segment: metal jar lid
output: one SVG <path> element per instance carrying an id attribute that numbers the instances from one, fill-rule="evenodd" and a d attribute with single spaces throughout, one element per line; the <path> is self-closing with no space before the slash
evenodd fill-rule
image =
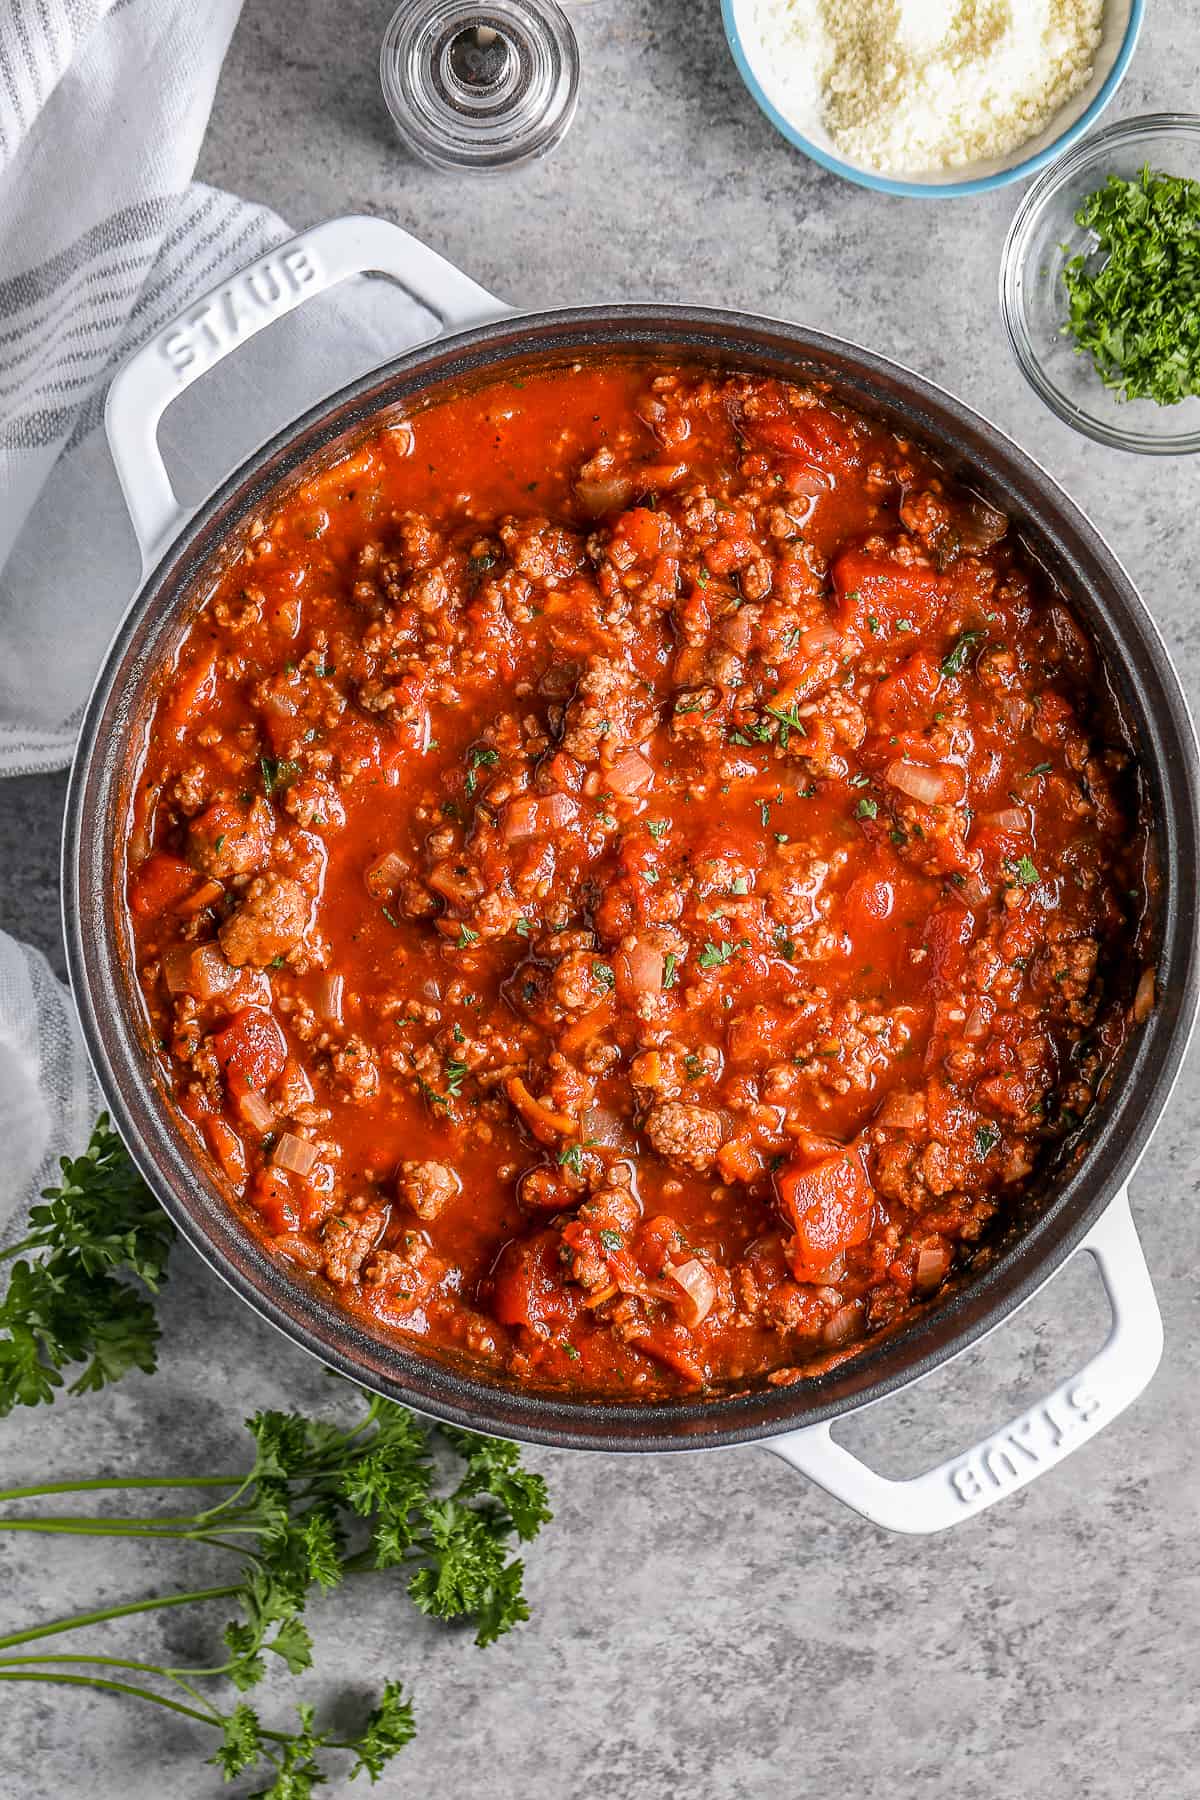
<path id="1" fill-rule="evenodd" d="M 385 100 L 399 135 L 411 152 L 434 167 L 488 171 L 510 167 L 546 155 L 564 136 L 574 117 L 578 95 L 579 53 L 573 28 L 555 0 L 485 0 L 477 6 L 466 0 L 402 0 L 386 31 L 380 54 L 380 78 Z"/>

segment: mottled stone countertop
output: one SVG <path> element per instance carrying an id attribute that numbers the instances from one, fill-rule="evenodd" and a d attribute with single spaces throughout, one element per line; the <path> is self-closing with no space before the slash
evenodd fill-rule
<path id="1" fill-rule="evenodd" d="M 558 1519 L 528 1558 L 534 1622 L 485 1654 L 368 1589 L 356 1615 L 346 1594 L 315 1609 L 329 1689 L 360 1690 L 392 1670 L 412 1684 L 420 1734 L 377 1792 L 544 1800 L 593 1789 L 609 1800 L 837 1800 L 852 1794 L 943 1800 L 1035 1794 L 1042 1800 L 1178 1800 L 1198 1794 L 1200 1395 L 1197 1059 L 1193 1057 L 1133 1186 L 1134 1200 L 1167 1325 L 1165 1363 L 1137 1407 L 1057 1470 L 964 1528 L 928 1541 L 885 1537 L 757 1449 L 639 1460 L 534 1451 L 551 1484 Z M 442 177 L 406 163 L 390 137 L 374 71 L 388 0 L 248 0 L 217 95 L 200 175 L 271 204 L 296 225 L 359 208 L 398 220 L 503 296 L 531 305 L 609 298 L 687 299 L 798 318 L 878 348 L 959 393 L 1041 459 L 1098 522 L 1144 592 L 1195 700 L 1200 694 L 1196 463 L 1138 460 L 1088 445 L 1048 416 L 1007 353 L 996 305 L 997 266 L 1015 191 L 943 204 L 886 199 L 837 181 L 777 139 L 738 82 L 723 42 L 717 0 L 566 0 L 581 37 L 584 79 L 577 125 L 549 162 L 489 183 Z M 327 1395 L 323 1372 L 248 1313 L 182 1250 L 169 1291 L 164 1366 L 160 1376 L 0 1425 L 0 1468 L 15 1481 L 105 1464 L 223 1466 L 237 1447 L 242 1412 Z M 909 1472 L 965 1444 L 1056 1383 L 1103 1335 L 1106 1313 L 1095 1274 L 1078 1262 L 981 1349 L 842 1429 L 890 1473 Z M 220 1791 L 191 1726 L 109 1700 L 18 1689 L 0 1712 L 0 1798 L 158 1800 Z M 105 1544 L 0 1541 L 4 1620 L 27 1621 L 156 1587 L 147 1556 Z M 57 959 L 57 839 L 63 780 L 33 779 L 0 786 L 0 922 Z M 1116 114 L 1195 105 L 1200 45 L 1188 0 L 1155 0 Z M 200 1551 L 181 1559 L 202 1582 L 210 1566 Z M 185 1646 L 171 1624 L 145 1638 Z"/>

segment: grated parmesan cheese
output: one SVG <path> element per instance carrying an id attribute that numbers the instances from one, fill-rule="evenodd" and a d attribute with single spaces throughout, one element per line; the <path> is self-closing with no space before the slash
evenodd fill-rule
<path id="1" fill-rule="evenodd" d="M 758 0 L 756 20 L 766 53 L 765 78 L 780 109 L 801 124 L 805 114 L 819 116 L 836 149 L 850 160 L 887 174 L 933 172 L 1005 156 L 1044 129 L 1057 111 L 1087 84 L 1102 33 L 1103 0 Z"/>

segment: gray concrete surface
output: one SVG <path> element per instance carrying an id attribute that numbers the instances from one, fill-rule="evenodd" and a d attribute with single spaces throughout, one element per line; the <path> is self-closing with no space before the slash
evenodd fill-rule
<path id="1" fill-rule="evenodd" d="M 1197 1061 L 1194 1057 L 1134 1186 L 1137 1209 L 1167 1324 L 1165 1366 L 1138 1407 L 1055 1473 L 943 1540 L 887 1539 L 757 1450 L 639 1461 L 535 1453 L 552 1486 L 558 1519 L 528 1559 L 533 1623 L 488 1653 L 415 1620 L 383 1587 L 335 1596 L 316 1610 L 324 1693 L 356 1693 L 391 1671 L 412 1683 L 421 1733 L 379 1792 L 547 1800 L 587 1789 L 617 1800 L 837 1800 L 852 1794 L 968 1800 L 1037 1792 L 1040 1800 L 1181 1800 L 1197 1795 L 1200 1431 Z M 1137 461 L 1084 444 L 1044 413 L 1009 359 L 995 308 L 996 269 L 1015 192 L 955 204 L 890 201 L 839 183 L 777 140 L 741 88 L 724 49 L 716 0 L 567 0 L 582 39 L 584 81 L 578 124 L 547 165 L 487 184 L 441 177 L 406 164 L 390 138 L 373 71 L 388 0 L 249 0 L 220 87 L 200 174 L 271 203 L 296 224 L 359 207 L 400 221 L 504 295 L 531 304 L 617 297 L 690 298 L 803 318 L 887 351 L 955 389 L 1036 453 L 1097 519 L 1133 572 L 1198 698 L 1196 464 Z M 156 1379 L 0 1425 L 0 1469 L 15 1481 L 106 1466 L 214 1466 L 238 1453 L 237 1419 L 256 1406 L 320 1401 L 327 1378 L 230 1299 L 194 1258 L 180 1253 L 166 1306 L 165 1368 Z M 0 1795 L 5 1800 L 203 1796 L 220 1791 L 197 1730 L 108 1700 L 18 1689 L 0 1711 Z M 1092 1275 L 1077 1265 L 978 1352 L 843 1431 L 896 1473 L 968 1442 L 1056 1380 L 1102 1336 L 1105 1314 Z M 0 1538 L 0 1619 L 16 1623 L 175 1582 L 176 1566 L 107 1546 Z M 55 870 L 61 781 L 0 787 L 0 921 L 57 953 Z M 1156 0 L 1117 113 L 1196 105 L 1198 45 L 1188 0 Z M 178 1626 L 146 1629 L 138 1642 L 188 1648 Z M 200 1552 L 184 1562 L 202 1580 L 212 1566 Z"/>

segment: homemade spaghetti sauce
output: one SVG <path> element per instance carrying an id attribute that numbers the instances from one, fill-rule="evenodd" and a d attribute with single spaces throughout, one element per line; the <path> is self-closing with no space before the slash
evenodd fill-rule
<path id="1" fill-rule="evenodd" d="M 1000 513 L 948 482 L 928 455 L 819 391 L 767 378 L 611 360 L 507 379 L 414 412 L 254 522 L 244 554 L 218 579 L 161 687 L 130 824 L 127 894 L 141 984 L 181 1113 L 265 1243 L 383 1327 L 521 1382 L 632 1396 L 785 1380 L 903 1320 L 1007 1217 L 1054 1144 L 1084 1116 L 1154 979 L 1128 1011 L 1148 871 L 1131 762 L 1093 713 L 1096 659 L 1061 597 L 1022 556 Z"/>

